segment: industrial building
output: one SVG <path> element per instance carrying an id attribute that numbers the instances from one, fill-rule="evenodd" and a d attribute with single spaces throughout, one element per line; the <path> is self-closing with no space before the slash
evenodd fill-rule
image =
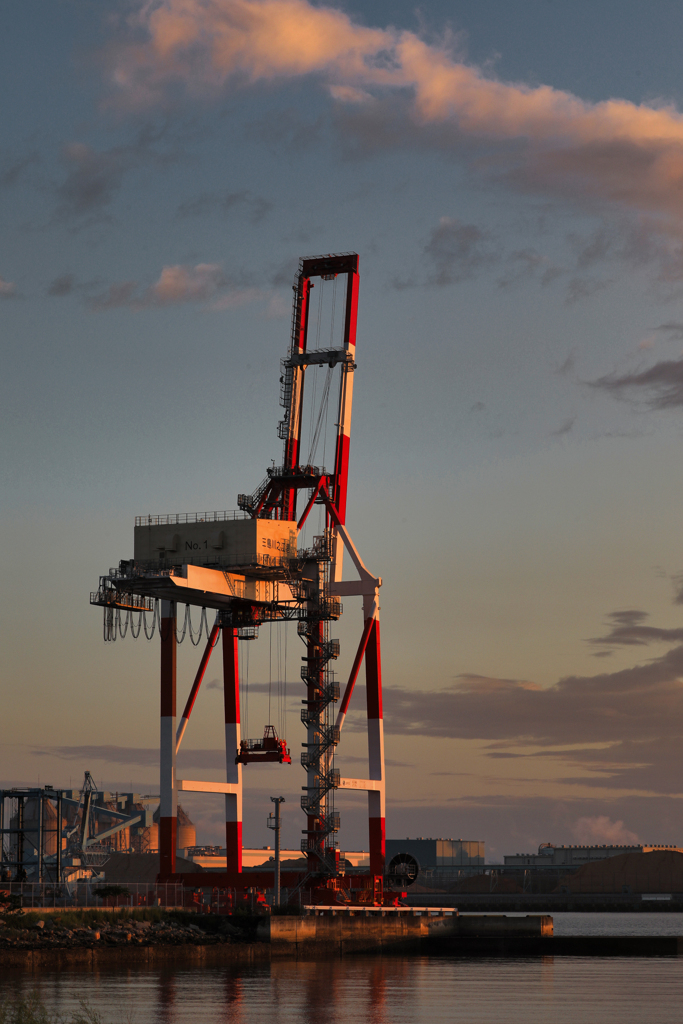
<path id="1" fill-rule="evenodd" d="M 504 867 L 533 868 L 554 868 L 577 869 L 590 862 L 597 861 L 627 853 L 646 853 L 665 850 L 677 852 L 683 852 L 682 848 L 674 844 L 645 845 L 641 844 L 625 845 L 566 845 L 557 846 L 548 842 L 540 845 L 537 853 L 506 855 L 504 861 Z"/>
<path id="2" fill-rule="evenodd" d="M 0 790 L 0 879 L 5 880 L 22 880 L 38 882 L 59 882 L 100 874 L 112 854 L 159 854 L 158 808 L 154 815 L 150 806 L 158 801 L 158 796 L 104 791 L 96 788 L 90 773 L 86 772 L 83 789 L 56 789 L 52 787 Z M 196 846 L 196 830 L 183 808 L 178 804 L 177 836 L 186 848 Z"/>
<path id="3" fill-rule="evenodd" d="M 386 859 L 391 874 L 392 870 L 391 865 L 399 861 L 411 863 L 415 876 L 422 882 L 431 885 L 447 884 L 461 877 L 482 872 L 485 862 L 485 841 L 419 837 L 414 839 L 386 839 Z"/>

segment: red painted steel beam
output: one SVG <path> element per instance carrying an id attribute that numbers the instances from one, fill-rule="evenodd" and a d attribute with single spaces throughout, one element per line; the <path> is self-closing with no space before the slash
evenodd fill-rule
<path id="1" fill-rule="evenodd" d="M 323 499 L 326 508 L 332 521 L 335 526 L 342 526 L 343 524 L 335 506 L 330 497 L 324 484 L 320 489 L 320 495 Z"/>
<path id="2" fill-rule="evenodd" d="M 297 525 L 297 530 L 300 531 L 308 516 L 312 508 L 324 482 L 326 483 L 328 478 L 322 474 L 318 480 L 311 497 Z"/>
<path id="3" fill-rule="evenodd" d="M 337 721 L 337 724 L 340 728 L 346 714 L 360 669 L 368 644 L 371 633 L 376 620 L 371 618 L 366 621 L 363 632 L 347 684 L 341 704 Z"/>
<path id="4" fill-rule="evenodd" d="M 335 456 L 334 479 L 334 502 L 341 522 L 345 523 L 347 499 L 353 383 L 352 371 L 342 369 L 342 384 L 338 420 L 338 434 Z M 359 283 L 358 260 L 356 255 L 354 268 L 348 270 L 344 333 L 344 348 L 355 356 Z"/>
<path id="5" fill-rule="evenodd" d="M 176 752 L 179 747 L 190 716 L 214 647 L 215 647 L 220 630 L 220 626 L 216 623 L 211 631 L 194 681 L 184 709 L 182 717 L 177 731 L 176 740 Z"/>

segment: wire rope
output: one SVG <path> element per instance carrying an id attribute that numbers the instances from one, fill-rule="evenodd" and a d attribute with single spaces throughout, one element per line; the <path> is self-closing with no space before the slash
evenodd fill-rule
<path id="1" fill-rule="evenodd" d="M 119 635 L 121 639 L 124 639 L 127 634 L 130 621 L 130 610 L 127 610 L 124 618 L 125 626 L 122 627 L 121 620 L 120 609 L 117 609 L 118 617 L 118 621 Z"/>
<path id="2" fill-rule="evenodd" d="M 190 606 L 186 604 L 185 609 L 185 613 L 183 621 L 183 625 L 182 634 L 179 638 L 178 634 L 177 625 L 174 627 L 176 643 L 180 644 L 184 641 L 187 630 Z M 175 619 L 176 623 L 177 623 L 177 618 Z"/>
<path id="3" fill-rule="evenodd" d="M 333 282 L 332 306 L 331 313 L 330 338 L 330 348 L 334 348 L 334 336 L 335 314 L 337 283 L 336 275 Z"/>
<path id="4" fill-rule="evenodd" d="M 333 372 L 332 366 L 328 366 L 325 379 L 315 430 L 312 436 L 311 445 L 308 460 L 309 464 L 313 464 L 319 443 L 321 431 L 324 422 L 326 422 L 329 405 L 329 396 Z"/>
<path id="5" fill-rule="evenodd" d="M 190 606 L 187 606 L 190 612 L 189 617 L 189 627 L 190 639 L 193 646 L 198 646 L 201 641 L 203 630 L 206 625 L 207 635 L 208 633 L 208 626 L 206 623 L 206 608 L 202 608 L 200 615 L 199 631 L 198 632 L 196 642 L 194 638 L 194 632 L 192 626 L 191 611 Z"/>
<path id="6" fill-rule="evenodd" d="M 324 302 L 325 282 L 321 279 L 321 284 L 318 303 L 316 331 L 315 348 L 320 349 L 320 340 L 322 325 L 322 315 Z M 316 372 L 313 377 L 313 391 L 311 396 L 308 437 L 312 438 L 314 427 L 313 428 L 316 405 L 316 399 L 318 375 Z M 309 454 L 308 464 L 311 464 L 311 458 Z M 319 365 L 316 369 L 320 369 Z"/>
<path id="7" fill-rule="evenodd" d="M 271 704 L 272 682 L 272 622 L 269 629 L 269 679 L 268 702 L 268 725 L 272 724 L 271 717 Z"/>
<path id="8" fill-rule="evenodd" d="M 151 632 L 148 632 L 147 621 L 147 612 L 143 610 L 143 620 L 146 639 L 150 641 L 153 637 L 158 624 L 160 635 L 161 633 L 161 627 L 159 609 L 159 601 L 155 597 L 152 612 L 152 619 Z"/>
<path id="9" fill-rule="evenodd" d="M 137 632 L 136 634 L 132 616 L 131 614 L 131 634 L 134 639 L 138 639 L 142 628 L 142 610 L 138 614 Z"/>
<path id="10" fill-rule="evenodd" d="M 249 735 L 249 673 L 250 651 L 250 643 L 247 641 L 246 654 L 246 681 L 245 690 L 246 694 L 245 705 L 245 731 L 247 738 Z"/>

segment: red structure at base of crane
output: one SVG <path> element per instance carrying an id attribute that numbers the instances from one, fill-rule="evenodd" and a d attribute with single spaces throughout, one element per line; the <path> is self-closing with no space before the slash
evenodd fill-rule
<path id="1" fill-rule="evenodd" d="M 225 798 L 226 872 L 211 875 L 211 885 L 231 887 L 272 885 L 271 871 L 242 874 L 242 766 L 261 762 L 292 763 L 288 747 L 269 724 L 260 740 L 241 739 L 238 640 L 255 638 L 260 625 L 294 620 L 306 651 L 301 672 L 305 690 L 300 718 L 307 732 L 300 761 L 307 775 L 301 803 L 306 820 L 301 847 L 308 864 L 306 873 L 282 872 L 282 886 L 323 894 L 317 902 L 383 903 L 385 863 L 385 781 L 379 612 L 380 579 L 367 570 L 345 527 L 358 301 L 358 257 L 354 252 L 301 259 L 294 287 L 292 327 L 289 352 L 281 364 L 281 403 L 285 409 L 278 433 L 284 444 L 282 466 L 270 468 L 255 493 L 238 495 L 240 513 L 140 517 L 135 524 L 135 557 L 104 578 L 90 602 L 104 607 L 105 638 L 114 639 L 121 615 L 145 617 L 153 601 L 161 638 L 160 829 L 160 880 L 181 880 L 190 887 L 206 884 L 206 874 L 176 875 L 175 824 L 178 792 L 220 793 Z M 226 783 L 179 780 L 176 775 L 176 759 L 210 656 L 222 633 Z M 312 455 L 302 460 L 302 432 L 306 370 L 312 366 L 329 368 L 323 395 L 327 397 L 334 368 L 340 376 L 333 469 L 312 465 L 323 415 L 322 401 L 310 446 Z M 176 722 L 177 604 L 186 604 L 185 633 L 190 606 L 216 610 L 216 617 L 178 728 Z M 367 793 L 370 873 L 344 874 L 335 837 L 341 824 L 333 802 L 338 790 Z M 342 778 L 333 761 L 362 662 L 365 662 L 368 757 L 367 778 Z M 330 666 L 339 655 L 339 642 L 330 638 L 330 624 L 340 617 L 343 599 L 362 598 L 363 630 L 338 714 L 332 714 L 341 692 Z M 335 307 L 344 309 L 340 345 L 329 348 L 311 348 L 309 330 L 313 278 L 332 283 L 332 338 Z M 315 505 L 320 506 L 325 526 L 309 547 L 302 546 L 302 531 Z M 355 568 L 355 579 L 341 578 L 345 552 Z M 318 337 L 323 299 L 322 291 L 317 313 Z M 341 303 L 336 295 L 339 281 L 345 289 Z"/>

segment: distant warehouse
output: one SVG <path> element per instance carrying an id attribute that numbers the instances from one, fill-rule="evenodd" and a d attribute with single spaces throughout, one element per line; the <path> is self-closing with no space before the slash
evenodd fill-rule
<path id="1" fill-rule="evenodd" d="M 415 839 L 386 839 L 386 861 L 388 865 L 394 857 L 403 854 L 408 854 L 416 860 L 420 872 L 428 876 L 457 873 L 459 869 L 482 868 L 485 862 L 485 841 L 471 841 L 440 838 L 435 839 L 419 837 Z"/>
<path id="2" fill-rule="evenodd" d="M 599 845 L 593 846 L 581 845 L 557 846 L 551 843 L 545 843 L 540 845 L 537 853 L 514 854 L 504 856 L 504 866 L 509 867 L 519 867 L 578 868 L 590 862 L 597 861 L 627 853 L 647 853 L 655 851 L 668 851 L 683 852 L 683 848 L 672 844 L 649 845 Z"/>

